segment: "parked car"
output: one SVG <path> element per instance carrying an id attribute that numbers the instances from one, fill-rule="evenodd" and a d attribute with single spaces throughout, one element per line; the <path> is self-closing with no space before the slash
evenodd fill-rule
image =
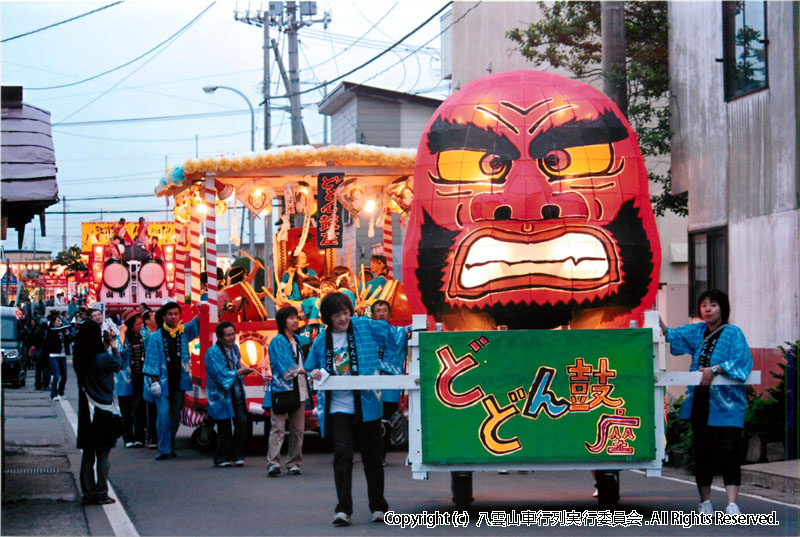
<path id="1" fill-rule="evenodd" d="M 2 361 L 2 383 L 18 388 L 25 385 L 26 381 L 27 367 L 25 358 L 23 354 L 23 343 L 20 337 L 19 325 L 14 307 L 2 307 L 0 314 L 0 354 Z"/>

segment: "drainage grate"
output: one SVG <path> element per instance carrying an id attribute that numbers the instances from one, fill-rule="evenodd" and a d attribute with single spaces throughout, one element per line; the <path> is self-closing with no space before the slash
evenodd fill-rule
<path id="1" fill-rule="evenodd" d="M 58 473 L 60 469 L 56 468 L 25 468 L 21 469 L 5 469 L 4 472 L 6 474 L 45 474 Z"/>

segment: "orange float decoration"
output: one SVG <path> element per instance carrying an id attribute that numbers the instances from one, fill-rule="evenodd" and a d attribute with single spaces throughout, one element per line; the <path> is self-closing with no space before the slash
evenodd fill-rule
<path id="1" fill-rule="evenodd" d="M 591 86 L 549 73 L 527 70 L 491 75 L 471 82 L 441 104 L 429 122 L 419 144 L 414 177 L 415 194 L 404 249 L 403 277 L 413 312 L 430 314 L 449 329 L 490 329 L 504 324 L 512 329 L 628 327 L 631 320 L 641 321 L 643 311 L 653 306 L 660 267 L 660 245 L 649 195 L 647 174 L 635 134 L 615 104 Z"/>

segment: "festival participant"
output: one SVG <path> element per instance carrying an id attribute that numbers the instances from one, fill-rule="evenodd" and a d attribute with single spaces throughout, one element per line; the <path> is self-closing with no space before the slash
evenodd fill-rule
<path id="1" fill-rule="evenodd" d="M 122 238 L 118 235 L 113 235 L 108 245 L 104 249 L 104 262 L 106 265 L 112 262 L 122 262 L 122 258 L 125 248 L 122 244 Z"/>
<path id="2" fill-rule="evenodd" d="M 299 327 L 300 321 L 297 310 L 291 306 L 283 306 L 276 314 L 278 333 L 271 341 L 269 347 L 269 357 L 272 377 L 262 405 L 265 409 L 272 408 L 272 397 L 277 393 L 295 390 L 298 394 L 299 404 L 297 409 L 284 413 L 278 413 L 273 409 L 271 413 L 271 427 L 269 437 L 268 460 L 268 477 L 275 477 L 281 474 L 280 453 L 287 425 L 289 429 L 289 441 L 286 465 L 288 475 L 297 475 L 301 474 L 303 437 L 304 431 L 306 402 L 309 398 L 309 392 L 305 369 L 303 369 L 303 357 L 302 344 L 296 333 Z"/>
<path id="3" fill-rule="evenodd" d="M 138 222 L 137 235 L 135 241 L 138 244 L 142 246 L 146 246 L 149 238 L 148 233 L 148 228 L 149 224 L 143 216 L 138 218 Z"/>
<path id="4" fill-rule="evenodd" d="M 59 314 L 51 316 L 49 329 L 47 329 L 44 341 L 43 351 L 48 362 L 49 366 L 50 374 L 52 378 L 50 393 L 51 400 L 57 401 L 65 397 L 64 392 L 67 379 L 66 357 L 71 339 L 68 331 L 71 327 L 62 325 L 62 318 Z"/>
<path id="5" fill-rule="evenodd" d="M 393 414 L 398 411 L 401 390 L 395 389 L 382 389 L 381 396 L 383 413 L 384 431 L 383 439 L 384 455 L 384 464 L 385 462 L 385 453 L 389 446 L 389 442 L 390 431 L 388 423 Z M 372 306 L 372 319 L 378 321 L 383 321 L 388 322 L 391 318 L 391 306 L 386 300 L 376 300 Z M 405 363 L 407 349 L 401 350 L 402 357 L 391 361 L 401 361 Z M 385 349 L 379 349 L 380 360 L 383 361 L 387 359 L 385 356 Z"/>
<path id="6" fill-rule="evenodd" d="M 218 430 L 217 446 L 214 456 L 214 466 L 219 467 L 243 466 L 246 440 L 247 417 L 245 389 L 241 378 L 255 371 L 251 368 L 242 366 L 240 354 L 236 341 L 236 328 L 230 321 L 222 321 L 216 327 L 217 342 L 206 353 L 204 359 L 206 369 L 208 409 L 209 415 L 216 423 Z"/>
<path id="7" fill-rule="evenodd" d="M 354 289 L 354 279 L 351 271 L 349 267 L 342 265 L 340 265 L 333 268 L 331 275 L 335 282 L 338 291 L 344 293 L 351 301 L 355 308 L 357 306 L 357 302 Z"/>
<path id="8" fill-rule="evenodd" d="M 169 302 L 162 306 L 159 312 L 164 321 L 162 327 L 149 337 L 146 347 L 143 374 L 151 379 L 149 389 L 154 398 L 157 409 L 158 455 L 154 458 L 159 461 L 178 456 L 175 450 L 175 438 L 180 422 L 180 416 L 184 405 L 185 391 L 192 389 L 190 355 L 187 343 L 200 335 L 197 316 L 185 325 L 180 323 L 181 307 L 177 302 Z"/>
<path id="9" fill-rule="evenodd" d="M 123 312 L 123 324 L 120 330 L 120 352 L 122 363 L 121 371 L 116 374 L 115 390 L 117 394 L 123 419 L 123 441 L 126 448 L 144 447 L 146 424 L 146 408 L 143 399 L 144 382 L 142 373 L 144 362 L 144 343 L 140 331 L 143 325 L 141 314 L 136 310 L 130 309 Z"/>
<path id="10" fill-rule="evenodd" d="M 126 222 L 125 218 L 121 218 L 112 228 L 112 234 L 120 237 L 121 242 L 125 245 L 129 246 L 133 244 L 133 239 L 129 233 L 126 228 Z"/>
<path id="11" fill-rule="evenodd" d="M 681 411 L 680 419 L 691 420 L 696 467 L 695 472 L 700 501 L 697 512 L 714 514 L 710 496 L 715 461 L 721 462 L 728 503 L 725 510 L 726 514 L 740 514 L 737 500 L 741 477 L 739 444 L 742 432 L 747 401 L 744 382 L 752 368 L 753 362 L 747 342 L 740 328 L 729 323 L 730 305 L 728 297 L 722 290 L 709 289 L 698 296 L 698 310 L 703 322 L 685 325 L 675 329 L 669 328 L 661 320 L 661 327 L 673 355 L 692 354 L 691 371 L 703 372 L 699 386 L 689 386 Z M 740 382 L 733 385 L 710 385 L 716 375 L 725 375 Z"/>
<path id="12" fill-rule="evenodd" d="M 387 277 L 387 262 L 385 256 L 379 255 L 373 255 L 370 260 L 370 269 L 373 274 L 373 278 L 364 285 L 364 289 L 363 298 L 365 299 L 370 297 L 374 293 L 377 288 L 386 286 Z"/>
<path id="13" fill-rule="evenodd" d="M 283 293 L 287 295 L 288 299 L 294 301 L 298 301 L 302 300 L 302 285 L 305 279 L 317 276 L 316 272 L 308 266 L 307 255 L 301 251 L 294 259 L 294 264 L 283 275 L 281 279 L 281 289 Z"/>
<path id="14" fill-rule="evenodd" d="M 110 450 L 115 446 L 118 435 L 115 421 L 119 419 L 119 412 L 114 396 L 114 373 L 120 369 L 121 364 L 115 338 L 108 332 L 102 333 L 98 324 L 90 320 L 81 324 L 77 338 L 73 364 L 79 389 L 77 447 L 82 450 L 80 477 L 83 504 L 110 504 L 116 501 L 108 496 L 107 480 L 110 466 L 109 459 Z"/>
<path id="15" fill-rule="evenodd" d="M 147 431 L 147 440 L 146 444 L 149 449 L 157 449 L 157 414 L 155 400 L 149 389 L 149 386 L 143 386 L 143 399 L 146 407 Z M 142 312 L 143 325 L 140 332 L 145 350 L 147 347 L 147 342 L 150 336 L 158 330 L 159 323 L 157 321 L 157 312 L 149 310 Z"/>
<path id="16" fill-rule="evenodd" d="M 369 506 L 373 522 L 382 522 L 388 505 L 384 497 L 384 474 L 381 462 L 382 446 L 380 419 L 382 415 L 381 404 L 374 390 L 336 390 L 329 393 L 320 392 L 317 399 L 320 412 L 320 429 L 323 436 L 331 438 L 334 448 L 334 477 L 338 499 L 333 524 L 337 526 L 349 525 L 352 512 L 352 472 L 354 443 L 359 445 L 368 487 Z M 374 375 L 382 368 L 393 375 L 402 373 L 401 351 L 406 342 L 406 333 L 404 329 L 363 317 L 353 317 L 353 304 L 346 295 L 336 292 L 323 297 L 320 308 L 321 317 L 327 327 L 314 342 L 304 367 L 315 381 L 321 381 L 325 374 L 340 375 Z M 384 348 L 389 361 L 380 362 L 379 348 Z"/>
<path id="17" fill-rule="evenodd" d="M 162 262 L 163 258 L 163 252 L 162 248 L 159 244 L 159 237 L 155 235 L 150 238 L 149 244 L 147 248 L 148 254 L 150 259 L 158 262 Z"/>

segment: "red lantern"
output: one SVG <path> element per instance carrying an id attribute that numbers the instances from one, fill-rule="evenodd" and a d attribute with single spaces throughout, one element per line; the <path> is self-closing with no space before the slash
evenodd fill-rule
<path id="1" fill-rule="evenodd" d="M 415 193 L 404 251 L 404 279 L 413 311 L 433 315 L 449 329 L 488 329 L 504 324 L 511 328 L 550 328 L 566 325 L 575 328 L 626 327 L 654 302 L 660 265 L 660 246 L 649 196 L 647 175 L 635 134 L 615 104 L 591 86 L 553 74 L 529 70 L 495 74 L 473 81 L 442 103 L 429 122 L 419 144 L 415 174 Z"/>

